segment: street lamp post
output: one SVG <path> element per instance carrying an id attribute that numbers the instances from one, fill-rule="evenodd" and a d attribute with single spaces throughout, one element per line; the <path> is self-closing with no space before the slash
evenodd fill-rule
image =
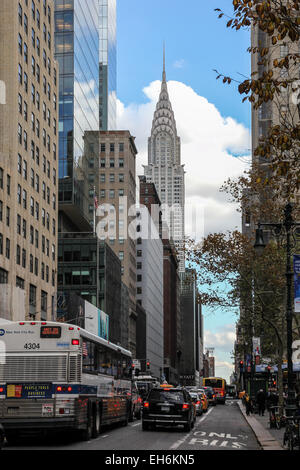
<path id="1" fill-rule="evenodd" d="M 254 247 L 260 253 L 265 247 L 262 226 L 270 227 L 277 230 L 285 229 L 286 241 L 286 314 L 287 336 L 287 354 L 288 376 L 288 386 L 287 409 L 287 415 L 292 414 L 292 410 L 295 409 L 296 400 L 293 379 L 292 345 L 292 323 L 293 317 L 292 294 L 292 289 L 293 273 L 291 259 L 292 250 L 291 249 L 291 232 L 293 227 L 300 226 L 300 223 L 293 222 L 292 212 L 293 208 L 291 203 L 289 203 L 285 206 L 284 213 L 284 219 L 283 223 L 259 223 L 256 232 L 256 239 Z"/>

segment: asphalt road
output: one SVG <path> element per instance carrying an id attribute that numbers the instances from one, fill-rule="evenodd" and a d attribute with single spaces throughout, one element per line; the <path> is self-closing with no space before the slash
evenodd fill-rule
<path id="1" fill-rule="evenodd" d="M 173 451 L 226 450 L 260 450 L 260 447 L 251 429 L 242 415 L 235 400 L 227 400 L 225 405 L 220 404 L 215 407 L 210 407 L 207 412 L 197 418 L 194 429 L 187 433 L 181 428 L 158 428 L 154 430 L 142 431 L 141 420 L 136 420 L 125 427 L 112 427 L 104 429 L 98 438 L 86 442 L 80 441 L 66 435 L 57 435 L 51 438 L 38 439 L 34 437 L 21 441 L 19 446 L 5 446 L 3 451 L 20 450 L 93 450 L 113 451 L 122 450 L 151 451 L 156 450 Z"/>

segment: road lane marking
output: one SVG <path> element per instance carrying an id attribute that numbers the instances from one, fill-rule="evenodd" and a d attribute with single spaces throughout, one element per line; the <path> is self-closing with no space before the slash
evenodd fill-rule
<path id="1" fill-rule="evenodd" d="M 170 448 L 170 450 L 176 450 L 179 446 L 183 444 L 190 435 L 190 433 L 187 433 L 183 438 L 175 442 Z M 207 412 L 198 422 L 199 424 L 203 422 L 207 417 L 213 409 L 214 408 L 212 408 L 207 411 Z"/>
<path id="2" fill-rule="evenodd" d="M 138 423 L 130 426 L 133 427 L 140 426 L 141 424 L 142 423 Z"/>

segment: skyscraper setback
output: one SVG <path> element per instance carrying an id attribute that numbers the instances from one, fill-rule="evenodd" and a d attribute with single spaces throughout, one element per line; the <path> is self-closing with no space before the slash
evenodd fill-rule
<path id="1" fill-rule="evenodd" d="M 147 182 L 154 182 L 157 192 L 162 204 L 163 220 L 168 228 L 168 234 L 163 234 L 163 238 L 167 238 L 174 241 L 175 243 L 179 260 L 179 271 L 183 273 L 185 265 L 183 249 L 184 231 L 184 208 L 185 200 L 184 167 L 181 163 L 181 147 L 180 138 L 177 134 L 176 122 L 169 97 L 166 78 L 165 63 L 165 53 L 164 51 L 163 69 L 161 91 L 154 115 L 152 125 L 151 135 L 148 141 L 148 165 L 144 167 L 144 172 Z"/>

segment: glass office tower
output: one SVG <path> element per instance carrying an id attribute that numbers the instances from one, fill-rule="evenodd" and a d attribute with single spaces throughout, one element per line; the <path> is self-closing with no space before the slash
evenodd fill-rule
<path id="1" fill-rule="evenodd" d="M 99 105 L 100 130 L 116 130 L 116 0 L 99 0 L 99 41 L 100 46 L 99 67 L 99 90 L 100 94 Z"/>
<path id="2" fill-rule="evenodd" d="M 55 0 L 55 56 L 59 64 L 59 197 L 60 211 L 65 213 L 81 230 L 83 221 L 80 215 L 85 215 L 88 204 L 84 171 L 81 170 L 84 151 L 84 143 L 83 139 L 85 131 L 99 129 L 99 0 Z"/>

